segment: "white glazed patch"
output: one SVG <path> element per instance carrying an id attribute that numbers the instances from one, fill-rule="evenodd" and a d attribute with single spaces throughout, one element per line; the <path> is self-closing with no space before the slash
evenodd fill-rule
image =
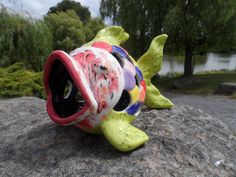
<path id="1" fill-rule="evenodd" d="M 114 56 L 105 50 L 93 47 L 84 47 L 76 49 L 70 53 L 71 60 L 76 70 L 80 76 L 86 90 L 84 91 L 88 93 L 90 99 L 94 105 L 97 105 L 95 111 L 92 107 L 92 114 L 87 116 L 88 121 L 91 125 L 93 127 L 99 124 L 101 120 L 116 104 L 120 98 L 121 95 L 124 88 L 124 77 L 122 69 L 119 63 Z"/>

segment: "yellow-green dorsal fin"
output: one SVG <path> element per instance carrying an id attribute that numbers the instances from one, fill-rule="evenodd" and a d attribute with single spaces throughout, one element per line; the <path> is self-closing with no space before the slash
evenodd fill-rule
<path id="1" fill-rule="evenodd" d="M 107 116 L 108 118 L 107 119 L 102 121 L 101 125 L 101 129 L 103 132 L 108 141 L 117 149 L 121 151 L 129 151 L 135 149 L 146 142 L 149 139 L 147 135 L 142 131 L 129 124 L 129 121 L 134 118 L 131 118 L 127 113 L 125 114 L 121 114 L 117 112 L 113 111 L 111 111 L 111 113 Z"/>
<path id="2" fill-rule="evenodd" d="M 101 41 L 106 42 L 112 45 L 116 45 L 118 46 L 122 43 L 123 43 L 129 38 L 129 34 L 125 32 L 123 28 L 119 26 L 111 26 L 103 29 L 98 32 L 94 39 L 87 43 L 82 46 L 90 46 L 92 42 Z"/>
<path id="3" fill-rule="evenodd" d="M 145 105 L 152 108 L 169 108 L 173 106 L 173 103 L 168 99 L 163 96 L 159 91 L 151 82 L 151 78 L 160 71 L 162 64 L 163 50 L 165 42 L 167 38 L 167 34 L 163 34 L 158 36 L 153 39 L 150 46 L 148 50 L 137 62 L 137 64 L 141 70 L 143 74 L 144 78 L 146 82 L 147 88 L 145 100 Z"/>

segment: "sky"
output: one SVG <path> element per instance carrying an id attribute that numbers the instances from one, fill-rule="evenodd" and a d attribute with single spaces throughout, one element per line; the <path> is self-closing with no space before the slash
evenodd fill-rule
<path id="1" fill-rule="evenodd" d="M 48 11 L 50 7 L 54 6 L 59 2 L 62 0 L 0 0 L 0 3 L 9 8 L 17 12 L 23 13 L 27 12 L 29 14 L 34 18 L 39 19 L 43 17 Z M 83 6 L 87 6 L 89 8 L 92 17 L 95 17 L 99 15 L 99 5 L 101 0 L 76 0 L 74 1 L 80 2 Z"/>

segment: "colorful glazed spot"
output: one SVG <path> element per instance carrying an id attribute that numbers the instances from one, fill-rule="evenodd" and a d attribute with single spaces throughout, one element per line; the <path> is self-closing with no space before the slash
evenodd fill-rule
<path id="1" fill-rule="evenodd" d="M 98 108 L 97 112 L 99 113 L 103 110 L 107 108 L 108 106 L 107 102 L 105 100 L 101 100 L 98 104 Z"/>
<path id="2" fill-rule="evenodd" d="M 145 92 L 146 92 L 146 84 L 144 80 L 141 81 L 141 86 L 142 86 Z"/>
<path id="3" fill-rule="evenodd" d="M 128 54 L 127 50 L 120 46 L 119 47 L 125 52 L 128 56 Z"/>
<path id="4" fill-rule="evenodd" d="M 131 98 L 131 102 L 132 104 L 138 101 L 139 100 L 140 92 L 138 87 L 136 86 L 131 90 L 129 92 Z"/>
<path id="5" fill-rule="evenodd" d="M 101 120 L 106 120 L 107 118 L 104 114 L 101 118 Z"/>
<path id="6" fill-rule="evenodd" d="M 83 129 L 83 128 L 88 129 L 92 128 L 92 126 L 89 121 L 89 119 L 85 119 L 79 123 L 79 127 Z"/>
<path id="7" fill-rule="evenodd" d="M 143 80 L 143 76 L 142 73 L 138 67 L 136 66 L 135 68 L 137 76 L 138 76 L 139 80 L 139 81 Z"/>
<path id="8" fill-rule="evenodd" d="M 142 103 L 139 102 L 135 103 L 135 104 L 131 106 L 126 110 L 128 114 L 133 115 L 140 109 L 141 104 Z"/>
<path id="9" fill-rule="evenodd" d="M 134 76 L 136 75 L 136 71 L 134 65 L 128 61 L 127 60 L 123 60 L 124 66 L 123 68 L 127 70 L 132 73 L 133 77 Z"/>
<path id="10" fill-rule="evenodd" d="M 129 71 L 125 69 L 124 70 L 125 87 L 125 90 L 130 90 L 134 88 L 135 84 L 135 82 L 136 82 L 134 77 L 132 73 Z"/>
<path id="11" fill-rule="evenodd" d="M 145 98 L 145 91 L 143 87 L 141 87 L 141 90 L 139 100 L 140 102 L 144 102 Z"/>
<path id="12" fill-rule="evenodd" d="M 100 42 L 94 42 L 92 45 L 92 47 L 94 47 L 98 48 L 103 49 L 109 52 L 112 52 L 112 46 L 109 44 L 108 43 L 99 41 Z"/>
<path id="13" fill-rule="evenodd" d="M 126 58 L 127 56 L 127 55 L 126 51 L 122 48 L 118 46 L 112 46 L 112 53 L 118 53 L 121 57 Z"/>

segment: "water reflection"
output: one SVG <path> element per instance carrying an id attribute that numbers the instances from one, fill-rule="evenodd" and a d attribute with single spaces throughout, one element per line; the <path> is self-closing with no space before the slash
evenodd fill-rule
<path id="1" fill-rule="evenodd" d="M 194 73 L 200 72 L 203 71 L 220 70 L 224 69 L 229 70 L 235 70 L 236 68 L 236 54 L 231 55 L 212 53 L 208 53 L 207 55 L 201 56 L 195 56 L 195 64 Z M 169 72 L 178 72 L 182 73 L 184 70 L 184 56 L 177 56 L 169 55 L 165 55 L 163 61 L 163 65 L 161 71 L 158 73 L 163 75 Z"/>

